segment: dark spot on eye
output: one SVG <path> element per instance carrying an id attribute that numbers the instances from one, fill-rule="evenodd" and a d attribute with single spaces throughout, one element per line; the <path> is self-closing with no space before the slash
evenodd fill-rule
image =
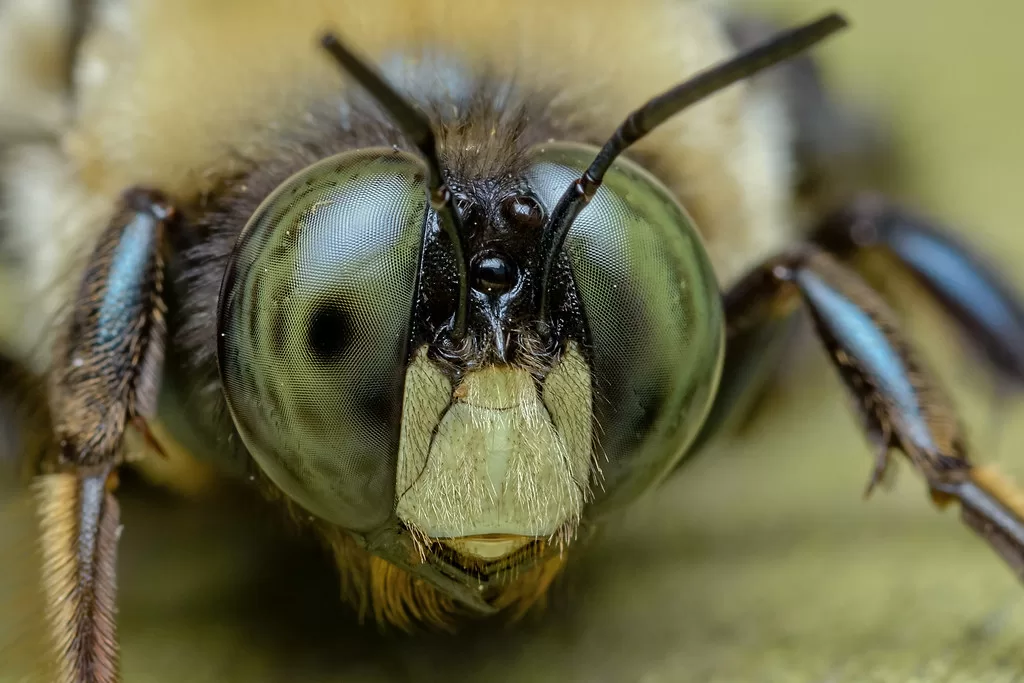
<path id="1" fill-rule="evenodd" d="M 308 349 L 316 361 L 324 363 L 335 361 L 341 357 L 348 345 L 351 328 L 350 322 L 347 315 L 340 306 L 332 302 L 323 302 L 314 309 L 307 326 L 307 343 Z"/>
<path id="2" fill-rule="evenodd" d="M 373 438 L 380 438 L 399 427 L 401 415 L 401 403 L 397 393 L 388 391 L 384 378 L 368 376 L 369 381 L 358 387 L 352 387 L 352 413 L 349 419 L 352 426 L 373 435 Z"/>
<path id="3" fill-rule="evenodd" d="M 502 216 L 509 225 L 515 228 L 533 231 L 538 230 L 543 227 L 544 219 L 544 212 L 538 201 L 532 197 L 524 195 L 514 195 L 505 198 L 501 203 Z"/>
<path id="4" fill-rule="evenodd" d="M 513 288 L 517 280 L 518 272 L 514 262 L 506 256 L 491 252 L 493 253 L 482 254 L 475 258 L 472 265 L 471 286 L 477 291 L 488 294 L 504 294 Z"/>
<path id="5" fill-rule="evenodd" d="M 375 392 L 370 395 L 361 398 L 361 409 L 364 414 L 368 424 L 391 424 L 395 415 L 395 404 L 391 396 L 382 392 Z"/>

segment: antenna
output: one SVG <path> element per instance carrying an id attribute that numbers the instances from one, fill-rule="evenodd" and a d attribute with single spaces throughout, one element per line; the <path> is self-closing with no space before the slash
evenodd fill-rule
<path id="1" fill-rule="evenodd" d="M 546 320 L 548 290 L 553 267 L 574 221 L 596 193 L 613 161 L 624 151 L 668 119 L 688 107 L 731 85 L 804 51 L 848 25 L 847 21 L 838 13 L 831 13 L 818 20 L 785 32 L 728 60 L 706 70 L 652 99 L 629 115 L 608 140 L 583 175 L 570 186 L 560 198 L 545 228 L 545 257 L 541 282 L 540 320 Z"/>
<path id="2" fill-rule="evenodd" d="M 418 149 L 425 159 L 429 172 L 427 181 L 429 203 L 437 214 L 440 226 L 448 235 L 454 249 L 459 281 L 458 301 L 452 335 L 458 340 L 465 336 L 468 300 L 468 269 L 462 235 L 462 227 L 452 200 L 452 195 L 444 180 L 437 155 L 436 140 L 431 124 L 426 115 L 403 97 L 366 63 L 345 46 L 335 34 L 327 33 L 321 39 L 321 44 L 337 62 L 341 68 L 353 78 L 386 110 L 402 132 Z"/>

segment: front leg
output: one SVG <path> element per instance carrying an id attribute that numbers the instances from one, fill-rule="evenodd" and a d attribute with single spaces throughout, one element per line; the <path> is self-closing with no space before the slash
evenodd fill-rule
<path id="1" fill-rule="evenodd" d="M 145 426 L 144 420 L 155 412 L 165 339 L 163 291 L 165 232 L 175 212 L 158 193 L 137 188 L 126 193 L 117 212 L 93 251 L 66 326 L 56 345 L 48 392 L 56 448 L 39 463 L 34 484 L 38 507 L 43 564 L 41 576 L 59 683 L 113 683 L 120 679 L 116 627 L 116 548 L 120 530 L 119 508 L 113 494 L 117 481 L 117 468 L 124 462 L 123 437 L 129 425 Z"/>
<path id="2" fill-rule="evenodd" d="M 958 327 L 962 339 L 971 349 L 975 358 L 982 359 L 996 375 L 997 380 L 1018 392 L 1024 385 L 1024 305 L 1011 286 L 983 256 L 974 252 L 950 230 L 932 220 L 890 202 L 880 195 L 863 194 L 845 206 L 825 216 L 812 234 L 812 241 L 841 258 L 853 258 L 865 253 L 883 254 L 897 268 L 909 273 L 922 285 Z"/>
<path id="3" fill-rule="evenodd" d="M 852 272 L 818 249 L 809 245 L 771 259 L 752 271 L 724 296 L 730 339 L 738 339 L 791 314 L 793 307 L 801 302 L 811 314 L 818 335 L 856 404 L 866 433 L 877 449 L 877 460 L 868 488 L 868 492 L 888 463 L 890 449 L 901 451 L 924 478 L 935 503 L 943 504 L 954 500 L 960 503 L 964 522 L 986 540 L 1004 558 L 1019 577 L 1024 581 L 1024 495 L 988 468 L 974 466 L 969 459 L 966 439 L 951 401 L 935 376 L 906 340 L 893 313 L 878 294 Z"/>

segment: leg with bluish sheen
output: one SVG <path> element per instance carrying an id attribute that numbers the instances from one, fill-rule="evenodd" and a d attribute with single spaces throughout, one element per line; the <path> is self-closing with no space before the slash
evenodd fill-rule
<path id="1" fill-rule="evenodd" d="M 977 357 L 986 361 L 999 380 L 1017 390 L 1024 389 L 1024 302 L 993 266 L 949 230 L 934 221 L 903 208 L 876 194 L 864 194 L 842 208 L 826 216 L 812 234 L 812 241 L 840 258 L 851 258 L 866 252 L 885 254 L 897 267 L 909 273 L 924 286 L 962 331 L 962 337 Z"/>
<path id="2" fill-rule="evenodd" d="M 160 194 L 143 188 L 125 192 L 120 208 L 97 242 L 57 344 L 48 384 L 49 408 L 55 447 L 36 464 L 33 486 L 37 502 L 43 562 L 41 575 L 58 683 L 114 683 L 119 680 L 119 658 L 115 616 L 117 543 L 120 533 L 119 507 L 113 493 L 117 484 L 117 468 L 124 462 L 123 437 L 130 424 L 141 424 L 155 413 L 165 338 L 163 290 L 165 234 L 175 219 L 175 211 Z"/>
<path id="3" fill-rule="evenodd" d="M 877 450 L 877 460 L 868 487 L 868 493 L 885 471 L 892 449 L 903 453 L 916 471 L 923 477 L 936 504 L 960 503 L 963 521 L 991 545 L 1024 581 L 1024 494 L 989 468 L 976 466 L 970 461 L 967 444 L 959 419 L 947 393 L 907 340 L 895 316 L 878 293 L 869 287 L 858 275 L 812 245 L 777 256 L 753 270 L 724 295 L 729 340 L 719 404 L 711 413 L 727 414 L 730 396 L 742 395 L 755 373 L 736 372 L 737 363 L 756 361 L 729 355 L 728 348 L 739 348 L 740 340 L 756 339 L 759 330 L 765 333 L 791 317 L 796 306 L 802 304 L 811 315 L 817 335 L 856 404 L 865 434 Z M 769 357 L 770 346 L 747 344 L 749 352 Z M 713 420 L 700 442 L 710 439 L 716 426 Z"/>

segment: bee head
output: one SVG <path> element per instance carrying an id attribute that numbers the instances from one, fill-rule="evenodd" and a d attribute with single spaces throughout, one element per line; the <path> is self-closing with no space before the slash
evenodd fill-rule
<path id="1" fill-rule="evenodd" d="M 527 546 L 559 546 L 572 539 L 581 523 L 632 500 L 664 476 L 679 461 L 704 420 L 716 387 L 723 354 L 724 323 L 716 277 L 693 221 L 660 181 L 619 153 L 678 110 L 837 29 L 834 17 L 765 54 L 741 56 L 654 99 L 629 118 L 602 149 L 574 142 L 538 141 L 494 159 L 465 135 L 436 136 L 436 124 L 331 35 L 324 47 L 388 114 L 418 154 L 387 146 L 351 150 L 318 161 L 290 177 L 260 203 L 237 240 L 224 275 L 218 310 L 218 364 L 230 414 L 249 453 L 276 486 L 313 516 L 367 538 L 378 538 L 382 529 L 398 529 L 451 565 L 482 567 L 520 557 Z"/>

